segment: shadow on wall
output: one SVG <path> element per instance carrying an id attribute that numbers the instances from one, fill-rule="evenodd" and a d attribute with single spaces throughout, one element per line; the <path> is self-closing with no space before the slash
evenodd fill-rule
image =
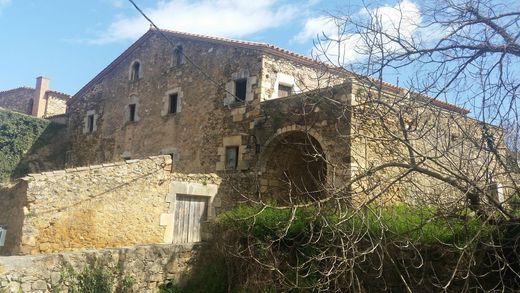
<path id="1" fill-rule="evenodd" d="M 0 255 L 16 255 L 21 245 L 22 228 L 25 216 L 23 207 L 27 205 L 27 198 L 26 194 L 27 188 L 27 182 L 21 181 L 15 185 L 9 186 L 0 186 L 0 203 L 2 203 L 2 210 L 0 213 L 0 227 L 6 231 L 5 242 L 3 246 L 0 246 Z"/>

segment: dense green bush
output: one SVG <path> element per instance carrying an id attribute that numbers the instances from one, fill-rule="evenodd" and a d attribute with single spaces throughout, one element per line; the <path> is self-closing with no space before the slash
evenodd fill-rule
<path id="1" fill-rule="evenodd" d="M 497 262 L 483 263 L 484 259 L 493 259 L 485 248 L 503 238 L 494 225 L 482 220 L 471 211 L 464 209 L 450 211 L 432 207 L 399 204 L 383 207 L 368 207 L 340 212 L 333 206 L 316 205 L 312 207 L 284 208 L 272 204 L 267 206 L 251 205 L 241 205 L 220 214 L 214 227 L 217 241 L 227 259 L 227 271 L 234 279 L 231 283 L 231 291 L 248 292 L 288 291 L 293 292 L 331 290 L 342 292 L 358 292 L 361 285 L 378 292 L 391 285 L 393 292 L 405 292 L 407 288 L 402 281 L 405 274 L 406 283 L 420 292 L 432 292 L 452 279 L 450 287 L 453 292 L 460 292 L 464 286 L 471 286 L 481 281 L 486 281 L 490 288 L 494 286 L 493 279 L 477 280 L 482 273 L 487 271 Z M 476 274 L 469 277 L 463 273 L 470 270 Z M 454 276 L 453 272 L 458 270 L 462 273 Z"/>
<path id="2" fill-rule="evenodd" d="M 26 115 L 3 110 L 0 110 L 0 182 L 10 178 L 22 175 L 27 170 L 27 166 L 21 166 L 19 165 L 24 155 L 31 151 L 39 148 L 49 143 L 53 139 L 56 132 L 65 127 L 43 119 L 39 119 Z"/>

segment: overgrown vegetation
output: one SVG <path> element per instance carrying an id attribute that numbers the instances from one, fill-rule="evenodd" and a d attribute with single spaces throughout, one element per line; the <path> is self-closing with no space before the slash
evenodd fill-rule
<path id="1" fill-rule="evenodd" d="M 72 293 L 110 293 L 115 291 L 120 293 L 133 292 L 132 287 L 136 281 L 130 276 L 123 276 L 122 278 L 118 278 L 119 274 L 116 268 L 109 265 L 98 258 L 94 258 L 89 260 L 89 264 L 83 268 L 80 272 L 76 272 L 69 263 L 64 263 L 61 275 L 61 284 L 54 291 L 59 292 L 65 288 Z"/>
<path id="2" fill-rule="evenodd" d="M 343 230 L 354 230 L 366 229 L 370 237 L 386 237 L 401 241 L 411 241 L 429 245 L 438 243 L 453 244 L 463 244 L 466 240 L 474 237 L 478 234 L 485 234 L 489 232 L 485 225 L 475 217 L 470 217 L 465 210 L 461 210 L 458 217 L 446 218 L 443 212 L 431 207 L 413 208 L 409 206 L 399 204 L 378 209 L 366 208 L 363 212 L 354 209 L 350 214 L 341 215 L 334 212 L 319 212 L 314 208 L 299 208 L 294 210 L 286 208 L 281 208 L 274 206 L 262 208 L 250 205 L 241 205 L 220 215 L 219 223 L 227 228 L 245 232 L 260 240 L 285 238 L 283 239 L 293 239 L 310 232 L 317 227 L 334 226 Z"/>
<path id="3" fill-rule="evenodd" d="M 64 126 L 41 119 L 0 109 L 0 182 L 5 180 L 23 175 L 28 171 L 28 162 L 21 162 L 26 154 L 33 152 L 46 145 L 56 138 L 56 133 L 63 129 Z M 62 150 L 56 149 L 50 155 L 50 160 L 53 160 L 52 156 L 59 156 Z"/>
<path id="4" fill-rule="evenodd" d="M 319 289 L 348 292 L 364 289 L 372 293 L 389 287 L 396 291 L 405 290 L 409 286 L 415 290 L 436 290 L 437 286 L 452 279 L 451 290 L 460 292 L 480 282 L 485 286 L 493 287 L 494 277 L 488 271 L 501 263 L 493 258 L 492 246 L 501 242 L 501 249 L 507 249 L 504 240 L 517 237 L 518 232 L 501 230 L 465 209 L 457 211 L 445 211 L 430 207 L 414 207 L 401 204 L 377 208 L 353 209 L 347 214 L 337 214 L 333 208 L 304 207 L 296 209 L 284 208 L 272 204 L 265 206 L 241 205 L 220 215 L 215 226 L 218 243 L 222 253 L 226 256 L 228 275 L 232 276 L 231 287 L 233 291 L 254 292 L 272 292 L 287 290 L 296 292 Z M 459 270 L 463 272 L 467 270 L 482 271 L 483 275 L 478 280 L 462 275 L 452 276 L 452 272 Z M 350 263 L 340 262 L 339 258 L 352 258 Z M 330 266 L 337 270 L 334 275 L 327 272 Z M 402 282 L 399 275 L 406 275 L 406 282 Z M 168 292 L 190 292 L 181 290 Z"/>
<path id="5" fill-rule="evenodd" d="M 227 292 L 227 272 L 224 259 L 217 254 L 216 256 L 209 259 L 204 259 L 204 263 L 200 262 L 198 266 L 196 266 L 189 279 L 182 283 L 169 282 L 160 287 L 160 293 L 184 293 L 195 292 L 216 293 Z"/>

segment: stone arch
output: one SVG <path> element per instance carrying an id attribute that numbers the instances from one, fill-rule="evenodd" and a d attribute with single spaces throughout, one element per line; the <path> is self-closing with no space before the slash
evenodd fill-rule
<path id="1" fill-rule="evenodd" d="M 327 181 L 327 163 L 323 140 L 319 134 L 314 131 L 306 130 L 302 127 L 295 125 L 280 129 L 268 140 L 264 146 L 264 150 L 259 159 L 259 163 L 258 167 L 261 172 L 260 179 L 261 191 L 266 192 L 276 199 L 286 199 L 290 196 L 302 199 L 302 195 L 309 196 L 313 198 L 318 198 L 324 193 L 324 186 Z"/>

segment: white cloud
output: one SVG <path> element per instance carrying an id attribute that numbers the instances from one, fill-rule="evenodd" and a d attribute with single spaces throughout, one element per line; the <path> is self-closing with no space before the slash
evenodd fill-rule
<path id="1" fill-rule="evenodd" d="M 226 37 L 241 37 L 269 28 L 276 27 L 291 20 L 298 10 L 295 6 L 281 4 L 279 0 L 201 0 L 197 1 L 179 0 L 161 0 L 152 8 L 144 9 L 145 12 L 160 28 Z M 124 16 L 118 16 L 101 35 L 90 42 L 101 44 L 136 38 L 144 33 L 149 27 L 148 23 L 140 14 L 132 17 Z"/>
<path id="2" fill-rule="evenodd" d="M 333 19 L 329 17 L 321 16 L 319 17 L 311 18 L 306 21 L 304 28 L 299 34 L 295 36 L 294 40 L 300 43 L 304 43 L 310 40 L 320 36 L 324 34 L 328 36 L 331 35 L 337 34 L 337 27 Z"/>
<path id="3" fill-rule="evenodd" d="M 344 65 L 358 61 L 366 57 L 369 50 L 374 49 L 374 46 L 368 45 L 361 34 L 344 30 L 344 23 L 337 19 L 335 20 L 330 17 L 317 17 L 308 19 L 305 24 L 303 29 L 294 39 L 302 43 L 306 42 L 319 36 L 325 34 L 327 39 L 321 38 L 320 48 L 313 48 L 313 54 L 322 60 L 328 62 L 338 65 Z M 399 34 L 401 38 L 408 40 L 413 36 L 419 33 L 419 26 L 422 20 L 419 8 L 417 5 L 409 0 L 404 0 L 391 7 L 387 5 L 372 9 L 363 9 L 353 16 L 357 21 L 364 21 L 377 19 L 383 31 L 388 34 L 394 36 Z M 399 50 L 397 45 L 388 39 L 383 38 L 383 42 L 385 51 Z"/>

